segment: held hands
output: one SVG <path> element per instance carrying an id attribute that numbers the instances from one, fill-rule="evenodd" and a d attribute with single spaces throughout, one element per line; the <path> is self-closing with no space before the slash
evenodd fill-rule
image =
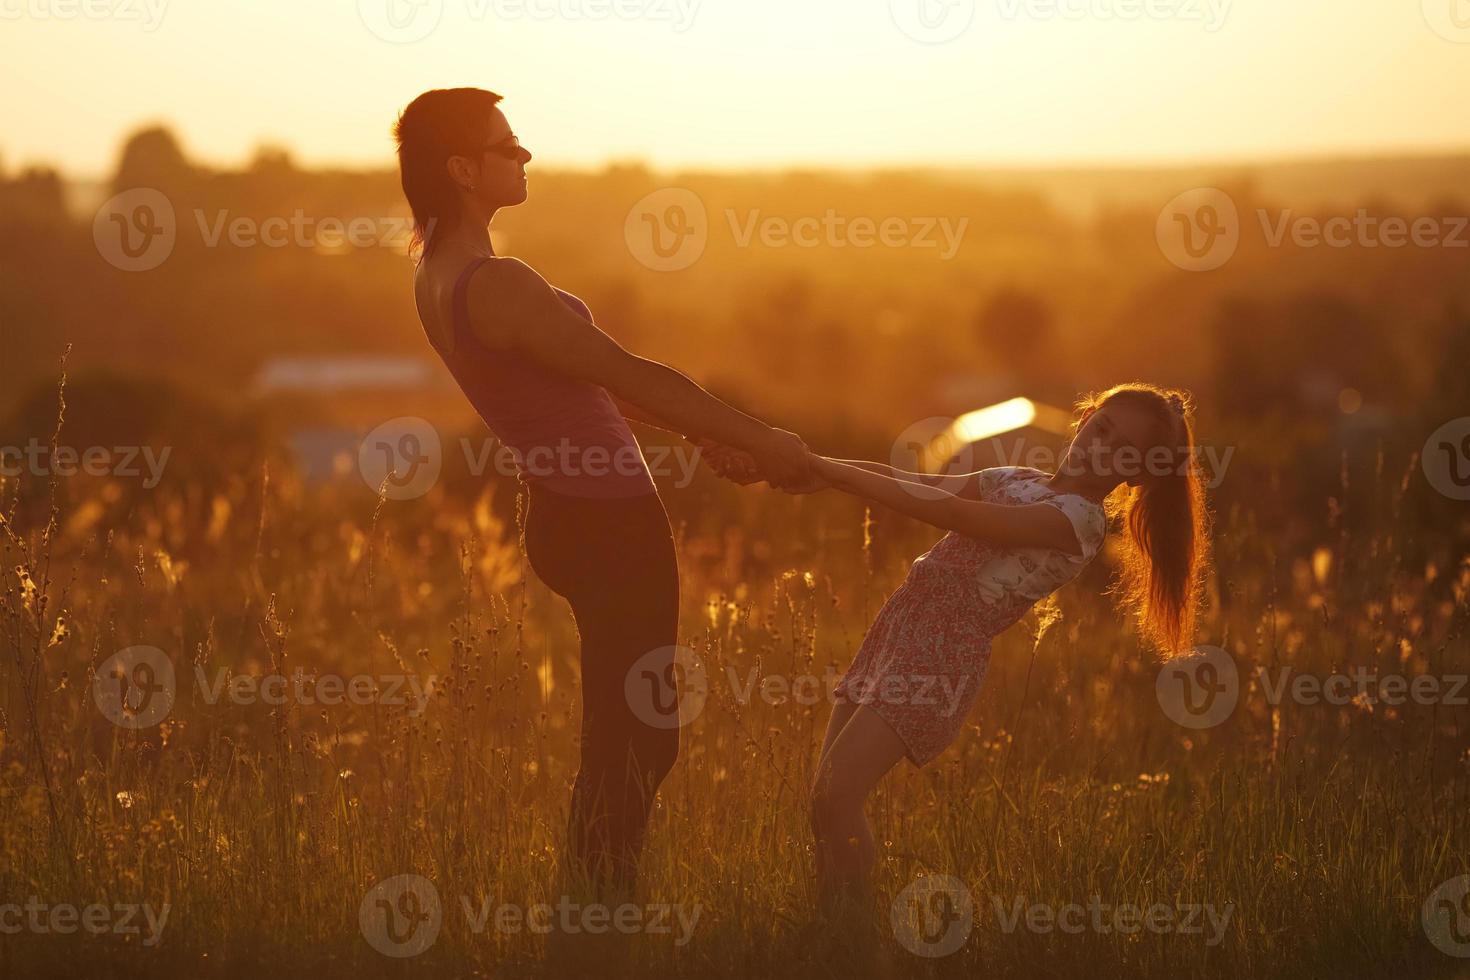
<path id="1" fill-rule="evenodd" d="M 792 494 L 808 494 L 832 488 L 834 485 L 828 476 L 827 466 L 828 462 L 824 457 L 808 451 L 808 477 L 800 483 L 791 484 L 780 487 L 783 491 Z"/>
<path id="2" fill-rule="evenodd" d="M 809 450 L 800 438 L 783 430 L 772 429 L 767 444 L 762 447 L 760 456 L 704 439 L 693 440 L 705 462 L 716 475 L 742 486 L 764 481 L 774 488 L 793 494 L 805 494 L 828 488 L 832 484 L 817 471 L 828 462 Z"/>
<path id="3" fill-rule="evenodd" d="M 810 451 L 802 439 L 793 433 L 784 430 L 772 428 L 768 432 L 763 444 L 754 451 L 753 455 L 760 474 L 772 488 L 791 491 L 810 481 Z"/>
<path id="4" fill-rule="evenodd" d="M 754 457 L 750 453 L 701 438 L 693 441 L 706 465 L 718 476 L 742 486 L 747 486 L 762 479 Z"/>

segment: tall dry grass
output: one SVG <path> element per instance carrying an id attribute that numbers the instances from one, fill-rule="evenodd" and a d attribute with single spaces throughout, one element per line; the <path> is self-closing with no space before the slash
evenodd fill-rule
<path id="1" fill-rule="evenodd" d="M 1450 976 L 1456 963 L 1425 940 L 1419 908 L 1439 883 L 1470 870 L 1466 710 L 1460 707 L 1270 704 L 1253 680 L 1228 723 L 1202 733 L 1179 728 L 1159 710 L 1153 663 L 1108 601 L 1105 562 L 998 641 L 982 700 L 959 743 L 927 770 L 898 769 L 870 807 L 879 839 L 880 922 L 871 942 L 814 923 L 806 792 L 829 705 L 740 698 L 751 677 L 836 676 L 851 658 L 875 610 L 934 533 L 831 493 L 800 499 L 703 483 L 674 497 L 685 599 L 681 637 L 710 667 L 710 701 L 683 733 L 682 756 L 657 799 L 640 898 L 700 911 L 691 942 L 647 933 L 619 939 L 470 930 L 460 904 L 556 902 L 559 847 L 576 756 L 576 637 L 566 607 L 528 574 L 505 484 L 463 501 L 438 491 L 415 503 L 380 503 L 360 484 L 311 485 L 263 468 L 208 485 L 171 485 L 137 496 L 115 479 L 72 480 L 41 496 L 4 484 L 0 788 L 0 901 L 169 903 L 171 916 L 157 946 L 132 936 L 0 934 L 0 972 L 7 976 L 800 976 L 1235 977 Z M 1259 665 L 1324 674 L 1354 665 L 1407 675 L 1463 672 L 1469 564 L 1409 567 L 1399 546 L 1428 529 L 1406 526 L 1400 499 L 1409 482 L 1387 474 L 1383 513 L 1309 554 L 1291 554 L 1246 511 L 1219 515 L 1221 566 L 1202 640 L 1228 648 L 1248 678 Z M 289 673 L 438 675 L 426 706 L 208 704 L 196 675 Z M 1095 896 L 1110 904 L 1208 904 L 1232 917 L 1216 945 L 1207 936 L 1004 930 L 996 905 L 1086 903 Z M 975 897 L 975 930 L 959 953 L 937 960 L 912 956 L 886 932 L 887 901 L 924 872 L 957 876 Z M 407 872 L 431 879 L 444 903 L 444 926 L 435 945 L 411 961 L 382 957 L 359 930 L 359 904 L 376 881 Z M 162 725 L 132 732 L 109 723 L 92 700 L 98 665 L 134 643 L 166 650 L 177 668 L 180 696 Z"/>

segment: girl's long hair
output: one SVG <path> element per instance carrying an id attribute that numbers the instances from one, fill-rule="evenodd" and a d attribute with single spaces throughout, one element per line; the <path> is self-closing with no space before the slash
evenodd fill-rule
<path id="1" fill-rule="evenodd" d="M 1167 658 L 1184 654 L 1192 643 L 1197 611 L 1208 565 L 1210 517 L 1195 451 L 1194 404 L 1189 392 L 1141 383 L 1129 383 L 1083 397 L 1077 404 L 1076 429 L 1103 406 L 1116 400 L 1143 409 L 1159 422 L 1159 445 L 1170 450 L 1170 467 L 1145 467 L 1138 487 L 1121 484 L 1107 500 L 1107 513 L 1122 525 L 1124 533 L 1117 591 L 1123 605 L 1134 614 L 1141 632 Z"/>
<path id="2" fill-rule="evenodd" d="M 429 90 L 417 97 L 400 114 L 392 130 L 399 160 L 402 187 L 413 214 L 414 228 L 409 251 L 425 254 L 432 249 L 435 233 L 451 230 L 460 218 L 460 191 L 446 169 L 449 156 L 477 157 L 489 135 L 488 122 L 490 111 L 503 99 L 497 94 L 477 87 Z"/>

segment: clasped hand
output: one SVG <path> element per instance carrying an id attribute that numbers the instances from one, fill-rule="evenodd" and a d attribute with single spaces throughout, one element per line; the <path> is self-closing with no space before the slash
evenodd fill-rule
<path id="1" fill-rule="evenodd" d="M 812 453 L 801 438 L 785 430 L 772 429 L 770 438 L 758 457 L 755 453 L 705 440 L 694 440 L 705 462 L 716 475 L 742 486 L 764 481 L 773 488 L 792 494 L 805 494 L 828 488 L 830 484 L 818 471 L 820 457 Z"/>

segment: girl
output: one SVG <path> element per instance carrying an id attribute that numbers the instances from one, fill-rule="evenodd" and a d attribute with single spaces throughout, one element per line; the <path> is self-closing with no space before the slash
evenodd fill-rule
<path id="1" fill-rule="evenodd" d="M 875 847 L 863 804 L 882 777 L 903 757 L 920 767 L 938 756 L 957 735 L 980 688 L 994 637 L 1017 621 L 1035 604 L 1078 575 L 1102 547 L 1109 515 L 1124 527 L 1120 593 L 1147 638 L 1167 654 L 1179 651 L 1190 641 L 1205 553 L 1208 516 L 1194 455 L 1192 407 L 1188 394 L 1135 382 L 1086 397 L 1078 404 L 1073 439 L 1056 474 L 1024 467 L 999 467 L 957 477 L 908 473 L 877 463 L 813 457 L 814 482 L 867 498 L 951 532 L 913 563 L 905 582 L 885 603 L 836 691 L 838 701 L 824 739 L 810 802 L 823 907 L 867 900 Z"/>

